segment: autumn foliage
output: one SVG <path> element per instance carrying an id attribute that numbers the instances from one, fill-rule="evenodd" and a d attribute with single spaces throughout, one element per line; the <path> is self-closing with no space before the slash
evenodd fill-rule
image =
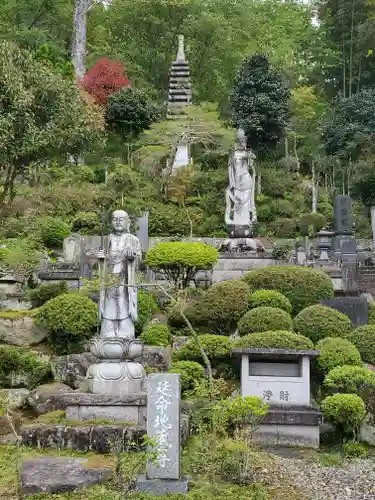
<path id="1" fill-rule="evenodd" d="M 94 98 L 96 103 L 100 105 L 105 105 L 110 95 L 114 94 L 124 87 L 130 87 L 131 85 L 130 80 L 125 76 L 123 66 L 120 62 L 114 61 L 107 58 L 101 58 L 92 68 L 91 67 L 81 81 L 82 88 Z"/>

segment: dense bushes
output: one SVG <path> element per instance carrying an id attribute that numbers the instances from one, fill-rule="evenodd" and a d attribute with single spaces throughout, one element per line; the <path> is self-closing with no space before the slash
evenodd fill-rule
<path id="1" fill-rule="evenodd" d="M 155 346 L 169 347 L 171 345 L 172 337 L 170 330 L 168 326 L 163 324 L 152 324 L 147 327 L 140 336 L 140 340 L 146 344 L 150 345 Z"/>
<path id="2" fill-rule="evenodd" d="M 42 241 L 47 248 L 57 248 L 62 247 L 63 241 L 71 232 L 70 225 L 60 219 L 56 217 L 45 217 L 39 220 L 39 225 L 40 223 Z"/>
<path id="3" fill-rule="evenodd" d="M 0 388 L 24 387 L 31 390 L 46 381 L 50 375 L 51 369 L 49 361 L 39 356 L 36 352 L 28 351 L 13 347 L 2 345 L 0 347 Z"/>
<path id="4" fill-rule="evenodd" d="M 138 320 L 135 325 L 135 331 L 138 336 L 142 332 L 154 313 L 157 311 L 158 307 L 154 296 L 150 293 L 144 290 L 138 290 Z"/>
<path id="5" fill-rule="evenodd" d="M 346 338 L 350 341 L 356 346 L 360 353 L 363 360 L 364 361 L 371 364 L 375 364 L 375 325 L 365 325 L 357 328 L 350 333 Z"/>
<path id="6" fill-rule="evenodd" d="M 352 325 L 350 319 L 344 314 L 336 310 L 326 306 L 317 304 L 308 307 L 302 310 L 294 319 L 294 324 L 295 330 L 301 334 L 310 338 L 314 343 L 326 337 L 345 337 L 352 329 Z"/>
<path id="7" fill-rule="evenodd" d="M 196 362 L 192 361 L 177 361 L 172 364 L 171 370 L 170 368 L 169 373 L 178 373 L 181 375 L 180 380 L 181 388 L 181 392 L 184 393 L 195 388 L 197 384 L 203 380 L 205 376 L 204 369 L 202 365 Z"/>
<path id="8" fill-rule="evenodd" d="M 248 300 L 249 290 L 247 286 L 244 282 L 237 280 L 228 280 L 213 285 L 207 290 L 196 304 L 192 313 L 192 320 L 195 324 L 207 327 L 209 330 L 221 335 L 229 335 L 235 331 L 238 321 L 248 309 Z"/>
<path id="9" fill-rule="evenodd" d="M 305 307 L 315 304 L 323 299 L 328 299 L 333 297 L 333 286 L 330 278 L 323 272 L 309 268 L 294 266 L 274 266 L 250 271 L 244 278 L 251 291 L 266 289 L 276 290 L 284 294 L 290 301 L 293 307 L 293 313 L 296 314 Z"/>
<path id="10" fill-rule="evenodd" d="M 72 231 L 87 235 L 100 234 L 100 216 L 95 212 L 78 212 L 75 216 L 72 222 Z"/>
<path id="11" fill-rule="evenodd" d="M 249 311 L 242 317 L 238 323 L 238 332 L 240 336 L 255 332 L 262 332 L 270 330 L 292 330 L 292 319 L 288 313 L 281 309 L 270 307 L 258 307 Z"/>
<path id="12" fill-rule="evenodd" d="M 348 365 L 357 366 L 362 366 L 362 362 L 360 354 L 357 348 L 352 343 L 345 339 L 341 338 L 330 338 L 328 337 L 318 342 L 316 348 L 321 351 L 317 359 L 317 365 L 320 371 L 325 374 L 329 373 L 334 368 L 338 366 Z"/>
<path id="13" fill-rule="evenodd" d="M 321 404 L 321 408 L 327 421 L 333 423 L 340 431 L 341 429 L 343 435 L 348 435 L 355 436 L 357 429 L 364 418 L 366 414 L 366 410 L 364 402 L 358 395 L 352 394 L 336 394 L 326 397 Z"/>
<path id="14" fill-rule="evenodd" d="M 91 299 L 79 293 L 68 293 L 57 296 L 46 303 L 39 311 L 36 316 L 36 322 L 46 330 L 49 335 L 48 339 L 57 354 L 61 355 L 76 352 L 82 349 L 86 341 L 94 334 L 98 319 L 97 305 Z"/>
<path id="15" fill-rule="evenodd" d="M 37 308 L 45 304 L 49 300 L 62 294 L 68 292 L 67 282 L 64 281 L 59 283 L 49 283 L 43 284 L 34 289 L 31 289 L 28 294 L 33 308 Z"/>
<path id="16" fill-rule="evenodd" d="M 211 269 L 218 259 L 218 253 L 217 249 L 203 243 L 197 242 L 189 242 L 176 241 L 160 243 L 148 251 L 146 257 L 146 264 L 154 271 L 159 272 L 163 272 L 168 280 L 172 282 L 176 288 L 187 288 L 194 279 L 196 274 L 200 270 Z"/>
<path id="17" fill-rule="evenodd" d="M 281 309 L 285 311 L 290 315 L 292 311 L 292 306 L 290 302 L 284 295 L 279 292 L 275 290 L 259 290 L 249 295 L 249 309 L 253 309 L 258 307 L 262 307 L 266 306 Z"/>
<path id="18" fill-rule="evenodd" d="M 314 346 L 311 340 L 301 335 L 288 331 L 275 330 L 277 331 L 268 331 L 257 333 L 252 333 L 244 336 L 240 339 L 235 340 L 233 343 L 233 348 L 248 348 L 252 347 L 257 348 L 270 348 L 293 349 L 313 349 Z"/>
<path id="19" fill-rule="evenodd" d="M 201 345 L 211 362 L 215 363 L 229 357 L 231 345 L 230 341 L 227 337 L 223 336 L 207 334 L 199 335 Z M 200 350 L 195 339 L 191 337 L 186 344 L 177 351 L 176 355 L 177 359 L 182 360 L 196 361 L 203 362 Z"/>
<path id="20" fill-rule="evenodd" d="M 361 394 L 365 391 L 370 390 L 374 391 L 375 387 L 375 373 L 365 367 L 345 365 L 343 366 L 338 366 L 330 371 L 324 379 L 324 384 L 325 388 L 333 392 Z"/>

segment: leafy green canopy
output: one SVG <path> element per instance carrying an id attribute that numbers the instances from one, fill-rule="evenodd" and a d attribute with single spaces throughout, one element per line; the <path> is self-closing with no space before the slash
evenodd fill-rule
<path id="1" fill-rule="evenodd" d="M 288 122 L 289 114 L 288 104 L 290 96 L 287 82 L 282 73 L 271 65 L 266 55 L 262 54 L 255 54 L 245 59 L 238 72 L 230 98 L 230 107 L 232 111 L 232 123 L 236 128 L 241 127 L 245 130 L 248 146 L 259 152 L 265 152 L 274 148 L 283 134 Z"/>

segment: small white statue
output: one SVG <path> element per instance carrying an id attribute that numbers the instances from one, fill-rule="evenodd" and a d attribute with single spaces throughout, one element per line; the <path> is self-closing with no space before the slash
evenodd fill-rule
<path id="1" fill-rule="evenodd" d="M 229 181 L 229 185 L 226 191 L 226 203 L 225 222 L 228 226 L 249 227 L 257 220 L 255 202 L 255 180 L 256 174 L 254 164 L 255 156 L 252 152 L 247 150 L 245 132 L 241 129 L 237 129 L 237 137 L 236 148 L 230 157 L 228 167 Z"/>
<path id="2" fill-rule="evenodd" d="M 109 281 L 110 285 L 102 290 L 100 296 L 101 337 L 107 337 L 134 338 L 134 324 L 137 320 L 137 288 L 130 285 L 136 285 L 136 273 L 141 257 L 141 246 L 137 237 L 129 233 L 130 220 L 128 214 L 122 210 L 115 210 L 112 215 L 112 222 L 113 232 L 108 236 L 106 249 L 98 251 L 98 258 L 104 262 L 104 279 Z"/>

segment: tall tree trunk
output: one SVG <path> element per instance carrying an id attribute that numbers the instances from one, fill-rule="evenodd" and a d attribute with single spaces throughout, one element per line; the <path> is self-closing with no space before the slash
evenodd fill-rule
<path id="1" fill-rule="evenodd" d="M 72 54 L 71 54 L 73 66 L 74 66 L 77 80 L 78 81 L 82 79 L 85 73 L 86 40 L 86 27 L 87 13 L 91 3 L 91 0 L 75 0 L 75 6 L 73 24 L 73 33 Z"/>
<path id="2" fill-rule="evenodd" d="M 298 155 L 297 148 L 296 136 L 294 133 L 293 140 L 293 147 L 294 155 L 296 162 L 297 171 L 299 172 L 300 168 L 300 163 Z"/>
<path id="3" fill-rule="evenodd" d="M 288 160 L 289 156 L 289 149 L 288 138 L 287 134 L 285 134 L 284 141 L 284 154 L 286 162 L 287 168 L 289 171 L 289 164 Z"/>
<path id="4" fill-rule="evenodd" d="M 348 94 L 350 98 L 352 94 L 353 66 L 353 41 L 354 19 L 354 0 L 352 0 L 351 7 L 352 5 L 351 12 L 351 20 L 350 39 L 350 43 L 349 64 L 349 87 L 348 92 Z"/>
<path id="5" fill-rule="evenodd" d="M 342 48 L 343 66 L 343 96 L 345 99 L 346 95 L 346 57 L 345 46 L 344 33 L 342 36 Z"/>
<path id="6" fill-rule="evenodd" d="M 259 172 L 257 176 L 257 195 L 260 196 L 262 191 L 261 180 L 261 173 Z"/>
<path id="7" fill-rule="evenodd" d="M 315 163 L 313 158 L 312 160 L 311 168 L 312 170 L 312 212 L 315 213 L 317 212 L 317 191 L 316 178 Z"/>

